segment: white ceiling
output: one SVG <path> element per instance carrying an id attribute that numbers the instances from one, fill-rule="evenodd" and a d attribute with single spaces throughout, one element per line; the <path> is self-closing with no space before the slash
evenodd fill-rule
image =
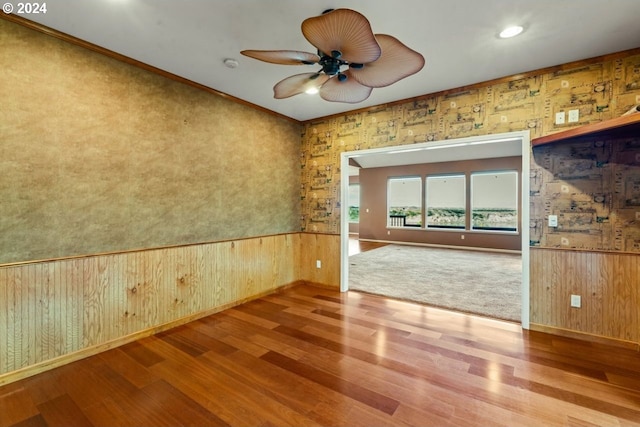
<path id="1" fill-rule="evenodd" d="M 350 156 L 363 168 L 369 168 L 445 162 L 478 159 L 483 159 L 518 156 L 522 156 L 522 137 L 506 134 L 489 136 L 464 138 L 453 140 L 447 140 L 373 150 L 364 150 Z"/>
<path id="2" fill-rule="evenodd" d="M 640 0 L 403 0 L 385 1 L 359 0 L 325 1 L 291 0 L 56 0 L 48 2 L 46 14 L 20 15 L 28 19 L 294 119 L 304 121 L 445 90 L 583 59 L 640 47 Z M 300 25 L 305 18 L 318 15 L 327 8 L 349 8 L 360 12 L 368 18 L 375 33 L 391 34 L 426 58 L 426 66 L 422 71 L 386 88 L 375 89 L 369 99 L 359 104 L 331 103 L 305 94 L 282 100 L 273 99 L 272 85 L 290 75 L 317 70 L 317 66 L 286 66 L 265 63 L 239 55 L 242 49 L 286 49 L 316 52 L 301 34 Z M 519 24 L 525 27 L 524 33 L 514 39 L 500 40 L 496 34 L 508 24 Z M 226 68 L 224 58 L 234 58 L 240 63 L 236 69 Z"/>
<path id="3" fill-rule="evenodd" d="M 349 158 L 358 163 L 349 167 L 349 176 L 359 175 L 359 168 L 372 168 L 446 162 L 520 156 L 523 154 L 523 137 L 522 132 L 513 132 L 511 133 L 479 136 L 414 144 L 402 146 L 363 150 L 349 154 Z"/>

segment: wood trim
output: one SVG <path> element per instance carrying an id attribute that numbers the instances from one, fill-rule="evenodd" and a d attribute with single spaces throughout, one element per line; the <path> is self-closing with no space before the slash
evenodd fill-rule
<path id="1" fill-rule="evenodd" d="M 31 264 L 36 264 L 70 260 L 88 258 L 134 253 L 141 253 L 149 251 L 154 251 L 168 249 L 185 248 L 189 247 L 230 242 L 237 242 L 246 240 L 250 240 L 268 238 L 279 236 L 294 235 L 299 234 L 299 232 L 291 232 L 289 233 L 282 233 L 267 235 L 244 237 L 233 239 L 227 239 L 211 241 L 162 246 L 149 248 L 141 248 L 90 254 L 85 254 L 46 259 L 35 260 L 31 260 L 0 264 L 0 269 L 10 267 L 21 266 Z"/>
<path id="2" fill-rule="evenodd" d="M 340 235 L 340 234 L 325 232 L 315 232 L 307 231 L 303 231 L 299 234 L 308 235 L 329 236 L 335 236 L 339 237 Z"/>
<path id="3" fill-rule="evenodd" d="M 300 280 L 300 284 L 313 287 L 331 290 L 335 290 L 337 289 L 335 285 L 331 285 L 323 283 L 311 281 L 304 280 Z"/>
<path id="4" fill-rule="evenodd" d="M 220 96 L 234 102 L 260 111 L 297 124 L 303 124 L 300 121 L 225 93 L 174 74 L 118 53 L 70 35 L 50 28 L 43 25 L 13 14 L 6 14 L 0 11 L 0 18 L 23 26 L 77 46 L 87 49 L 106 56 L 164 77 L 204 91 L 214 95 Z"/>
<path id="5" fill-rule="evenodd" d="M 640 113 L 628 115 L 615 118 L 592 124 L 581 126 L 553 134 L 536 138 L 531 141 L 532 147 L 559 142 L 570 139 L 582 137 L 591 137 L 611 133 L 615 131 L 629 131 L 633 129 L 640 128 Z"/>
<path id="6" fill-rule="evenodd" d="M 534 323 L 530 323 L 530 330 L 533 331 L 575 339 L 590 342 L 638 351 L 640 351 L 640 343 L 622 340 L 609 337 L 591 334 L 562 328 L 539 324 Z"/>

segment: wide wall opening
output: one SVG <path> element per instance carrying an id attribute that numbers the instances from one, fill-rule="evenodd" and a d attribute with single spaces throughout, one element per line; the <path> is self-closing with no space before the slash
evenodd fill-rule
<path id="1" fill-rule="evenodd" d="M 409 281 L 409 274 L 418 275 L 418 281 L 427 282 L 424 278 L 457 274 L 455 262 L 472 265 L 473 260 L 451 256 L 492 253 L 491 262 L 495 262 L 495 272 L 505 272 L 510 268 L 517 269 L 519 287 L 515 305 L 519 313 L 494 317 L 520 322 L 525 329 L 529 324 L 529 200 L 529 182 L 530 140 L 528 131 L 490 135 L 342 153 L 341 166 L 341 291 L 360 290 L 360 284 L 350 282 L 350 268 L 356 273 L 364 257 L 350 264 L 349 248 L 377 248 L 388 246 L 382 258 L 391 263 L 394 256 L 398 257 L 383 281 L 399 288 Z M 394 173 L 375 189 L 367 188 L 365 174 L 380 173 L 386 167 Z M 518 239 L 517 250 L 499 250 L 489 247 L 483 247 L 483 243 L 502 238 Z M 517 160 L 517 168 L 498 168 L 490 170 L 476 170 L 475 164 L 498 164 L 503 157 Z M 445 298 L 458 299 L 460 295 L 471 294 L 473 282 L 480 276 L 466 278 L 470 287 L 453 288 Z M 411 273 L 408 265 L 401 264 L 410 256 L 399 251 L 412 248 L 434 250 L 420 254 L 411 251 L 417 269 Z M 423 243 L 424 237 L 436 235 L 424 233 L 441 233 L 444 242 L 458 241 L 455 245 Z M 373 267 L 365 267 L 374 275 L 380 272 L 382 263 L 373 260 Z M 480 260 L 477 268 L 490 275 L 489 262 Z M 435 249 L 450 249 L 439 261 L 435 259 Z M 381 202 L 375 205 L 367 196 L 367 191 L 374 192 Z M 359 201 L 354 203 L 354 182 L 358 183 Z M 429 172 L 409 173 L 403 175 L 403 171 L 421 171 L 420 164 Z M 506 310 L 489 301 L 498 314 Z M 466 171 L 460 170 L 459 164 L 472 164 Z M 357 203 L 357 224 L 354 228 L 354 207 Z M 366 237 L 358 242 L 359 232 Z M 379 211 L 383 203 L 385 212 Z M 514 254 L 518 256 L 514 266 Z M 353 177 L 361 173 L 360 179 Z"/>

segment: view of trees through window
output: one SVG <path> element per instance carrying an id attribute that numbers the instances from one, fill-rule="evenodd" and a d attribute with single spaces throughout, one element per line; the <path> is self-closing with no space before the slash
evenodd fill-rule
<path id="1" fill-rule="evenodd" d="M 471 175 L 471 207 L 472 213 L 471 228 L 477 230 L 487 230 L 516 231 L 518 222 L 518 209 L 517 172 L 513 171 L 504 171 L 506 172 L 476 173 Z"/>
<path id="2" fill-rule="evenodd" d="M 388 214 L 389 221 L 388 225 L 393 226 L 407 226 L 420 227 L 422 224 L 422 181 L 420 177 L 406 177 L 402 178 L 390 178 L 388 181 L 387 197 L 388 197 Z"/>
<path id="3" fill-rule="evenodd" d="M 423 197 L 426 211 L 426 228 L 498 231 L 518 231 L 518 171 L 472 172 L 469 177 L 463 174 L 437 175 L 425 177 L 425 188 L 423 193 L 422 186 L 423 178 L 418 176 L 389 178 L 387 190 L 388 208 L 388 225 L 394 227 L 422 227 L 422 217 Z M 467 192 L 467 181 L 470 188 Z M 352 210 L 350 203 L 350 219 Z"/>
<path id="4" fill-rule="evenodd" d="M 349 184 L 348 202 L 349 214 L 349 222 L 359 223 L 360 196 L 360 184 Z"/>
<path id="5" fill-rule="evenodd" d="M 428 176 L 426 182 L 426 189 L 427 227 L 432 228 L 446 228 L 465 229 L 466 225 L 466 200 L 465 179 L 465 175 L 449 175 L 445 176 Z"/>

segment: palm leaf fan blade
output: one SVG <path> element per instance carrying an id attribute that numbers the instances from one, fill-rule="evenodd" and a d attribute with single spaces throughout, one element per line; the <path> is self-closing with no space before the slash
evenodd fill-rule
<path id="1" fill-rule="evenodd" d="M 319 93 L 321 98 L 327 101 L 349 103 L 357 103 L 366 100 L 372 92 L 372 88 L 363 85 L 357 82 L 350 74 L 350 69 L 342 73 L 347 76 L 346 80 L 341 81 L 337 78 L 331 78 L 321 87 Z"/>
<path id="2" fill-rule="evenodd" d="M 349 9 L 337 9 L 319 16 L 306 19 L 302 24 L 302 31 L 305 38 L 321 52 L 332 57 L 332 52 L 336 51 L 341 53 L 340 59 L 353 63 L 366 63 L 374 61 L 380 56 L 381 50 L 372 31 L 369 21 L 364 16 L 357 12 Z"/>
<path id="3" fill-rule="evenodd" d="M 273 89 L 274 91 L 274 98 L 278 99 L 282 99 L 303 93 L 312 88 L 320 89 L 320 88 L 330 77 L 323 74 L 313 73 L 302 73 L 285 78 L 276 84 Z"/>
<path id="4" fill-rule="evenodd" d="M 243 50 L 240 54 L 266 62 L 271 63 L 285 65 L 298 65 L 316 63 L 320 60 L 319 56 L 315 54 L 306 52 L 290 50 Z"/>
<path id="5" fill-rule="evenodd" d="M 350 71 L 354 79 L 364 85 L 376 88 L 388 86 L 402 79 L 418 72 L 424 67 L 425 63 L 424 57 L 419 53 L 409 48 L 394 37 L 389 35 L 379 34 L 376 37 L 382 49 L 382 53 L 379 59 L 371 63 L 366 63 L 362 69 L 351 68 Z"/>

